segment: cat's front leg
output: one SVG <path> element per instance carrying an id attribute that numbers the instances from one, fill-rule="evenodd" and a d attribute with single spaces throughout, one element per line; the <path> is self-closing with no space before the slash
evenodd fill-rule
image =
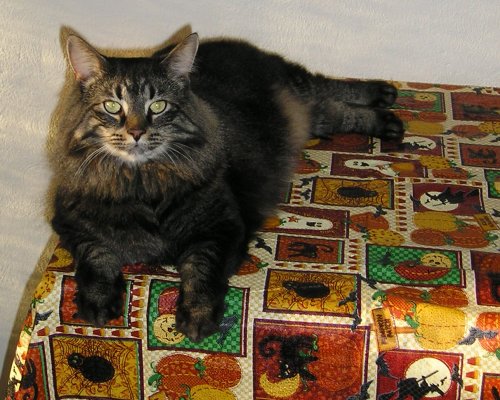
<path id="1" fill-rule="evenodd" d="M 187 256 L 179 265 L 179 271 L 181 278 L 180 292 L 177 304 L 176 319 L 176 329 L 187 336 L 192 342 L 197 342 L 219 331 L 219 327 L 224 311 L 224 299 L 228 289 L 228 282 L 224 270 L 224 262 L 217 255 L 216 249 L 210 246 L 205 246 L 194 253 Z"/>
<path id="2" fill-rule="evenodd" d="M 75 301 L 78 310 L 76 316 L 85 320 L 96 326 L 102 327 L 111 320 L 122 315 L 125 284 L 121 270 L 121 264 L 118 258 L 106 249 L 92 246 L 86 246 L 86 249 L 77 249 L 76 266 L 76 272 L 75 276 L 77 284 L 77 291 L 75 297 Z"/>

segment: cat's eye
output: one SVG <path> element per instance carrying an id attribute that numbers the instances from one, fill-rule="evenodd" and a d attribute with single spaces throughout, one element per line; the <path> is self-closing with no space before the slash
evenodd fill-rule
<path id="1" fill-rule="evenodd" d="M 159 100 L 154 102 L 149 106 L 149 108 L 153 114 L 159 114 L 163 112 L 167 109 L 167 102 L 163 100 Z"/>
<path id="2" fill-rule="evenodd" d="M 104 102 L 104 107 L 107 112 L 111 114 L 116 114 L 121 110 L 121 106 L 118 102 L 111 100 L 109 100 Z"/>

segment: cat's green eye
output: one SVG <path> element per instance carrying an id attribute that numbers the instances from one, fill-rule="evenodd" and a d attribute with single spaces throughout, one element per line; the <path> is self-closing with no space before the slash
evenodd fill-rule
<path id="1" fill-rule="evenodd" d="M 121 106 L 118 102 L 110 100 L 104 102 L 104 107 L 107 112 L 112 114 L 116 114 L 121 110 Z"/>
<path id="2" fill-rule="evenodd" d="M 167 102 L 163 100 L 159 100 L 152 103 L 149 108 L 153 114 L 159 114 L 163 112 L 167 107 Z"/>

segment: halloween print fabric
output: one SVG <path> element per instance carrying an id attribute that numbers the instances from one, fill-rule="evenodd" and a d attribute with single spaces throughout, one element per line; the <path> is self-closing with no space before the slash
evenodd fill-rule
<path id="1" fill-rule="evenodd" d="M 500 89 L 396 82 L 400 94 L 394 109 L 405 124 L 406 136 L 399 146 L 353 133 L 334 135 L 332 140 L 314 139 L 307 143 L 287 192 L 274 217 L 268 219 L 259 237 L 250 245 L 250 258 L 231 280 L 220 332 L 196 344 L 174 329 L 179 278 L 174 267 L 138 264 L 123 266 L 127 282 L 126 307 L 121 317 L 98 329 L 74 317 L 74 266 L 70 254 L 53 238 L 47 248 L 50 260 L 35 292 L 12 366 L 7 399 L 108 399 L 231 400 L 312 399 L 319 400 L 500 399 Z"/>

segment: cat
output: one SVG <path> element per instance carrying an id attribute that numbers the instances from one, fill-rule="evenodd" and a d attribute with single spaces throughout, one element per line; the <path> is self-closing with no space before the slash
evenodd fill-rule
<path id="1" fill-rule="evenodd" d="M 400 142 L 404 130 L 401 122 L 388 108 L 396 101 L 397 89 L 386 82 L 335 80 L 309 72 L 303 67 L 242 41 L 229 39 L 200 41 L 194 32 L 175 46 L 169 46 L 148 57 L 124 58 L 104 56 L 78 35 L 72 34 L 66 38 L 66 53 L 75 96 L 63 104 L 55 134 L 54 165 L 55 186 L 53 228 L 75 260 L 77 289 L 75 297 L 79 317 L 99 327 L 122 314 L 125 284 L 120 267 L 136 262 L 177 265 L 181 282 L 176 311 L 176 329 L 196 342 L 218 331 L 223 312 L 229 277 L 236 272 L 247 255 L 248 244 L 267 217 L 271 215 L 286 188 L 303 145 L 311 138 L 329 138 L 336 132 L 355 132 Z"/>
<path id="2" fill-rule="evenodd" d="M 305 335 L 298 335 L 286 337 L 270 334 L 262 339 L 258 345 L 259 353 L 265 358 L 277 357 L 279 368 L 279 373 L 278 377 L 282 379 L 288 379 L 300 374 L 302 381 L 316 381 L 317 377 L 312 374 L 308 369 L 308 364 L 320 359 L 312 353 L 319 351 L 317 344 L 318 338 L 314 335 L 309 336 Z"/>

